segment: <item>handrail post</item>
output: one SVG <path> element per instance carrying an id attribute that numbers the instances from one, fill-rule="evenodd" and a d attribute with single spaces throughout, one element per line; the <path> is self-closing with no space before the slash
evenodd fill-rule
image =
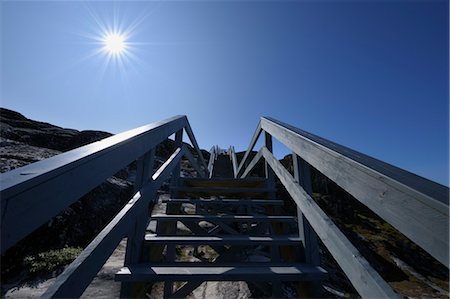
<path id="1" fill-rule="evenodd" d="M 180 175 L 181 167 L 181 159 L 180 161 L 175 168 L 172 173 L 171 184 L 171 197 L 175 197 L 176 195 L 176 191 L 173 191 L 178 187 Z M 182 146 L 183 133 L 183 129 L 180 129 L 180 130 L 176 132 L 175 137 L 175 144 L 174 142 L 175 149 L 177 148 L 181 148 Z"/>
<path id="2" fill-rule="evenodd" d="M 275 179 L 273 170 L 270 167 L 266 161 L 265 164 L 265 174 L 267 182 L 267 187 L 272 190 L 274 190 L 275 186 Z M 265 142 L 265 146 L 269 151 L 269 152 L 273 153 L 273 149 L 272 136 L 268 133 L 264 131 Z M 276 195 L 274 191 L 271 191 L 268 193 L 269 199 L 273 199 L 277 196 Z"/>
<path id="3" fill-rule="evenodd" d="M 181 160 L 177 164 L 175 168 L 172 173 L 171 186 L 171 198 L 177 198 L 178 194 L 177 187 L 179 187 L 180 179 L 181 164 Z M 174 262 L 176 257 L 176 246 L 172 244 L 167 245 L 166 259 L 171 262 Z M 166 214 L 178 214 L 180 210 L 181 205 L 177 203 L 167 203 L 166 210 Z M 164 297 L 171 297 L 173 290 L 173 281 L 164 281 Z M 175 133 L 175 148 L 182 148 L 183 144 L 182 142 L 183 136 L 183 129 L 180 130 Z M 176 221 L 169 221 L 165 226 L 169 234 L 175 234 L 177 226 Z"/>
<path id="4" fill-rule="evenodd" d="M 302 240 L 304 247 L 304 254 L 305 262 L 311 264 L 319 266 L 320 264 L 320 258 L 318 238 L 315 232 L 308 221 L 303 214 L 299 207 L 297 205 L 297 213 L 299 236 Z M 305 161 L 299 157 L 296 153 L 292 153 L 294 174 L 294 179 L 311 197 L 313 196 L 312 187 L 310 165 Z M 311 296 L 321 298 L 321 289 L 320 282 L 314 280 L 310 285 L 307 296 Z"/>
<path id="5" fill-rule="evenodd" d="M 127 266 L 131 264 L 140 262 L 143 254 L 142 249 L 142 243 L 144 239 L 146 229 L 148 224 L 150 207 L 146 207 L 136 218 L 134 225 L 132 225 L 129 233 L 127 239 L 126 253 L 125 255 L 124 266 Z M 135 193 L 140 191 L 143 186 L 147 185 L 149 179 L 153 174 L 154 170 L 155 152 L 155 147 L 137 160 L 137 166 L 135 183 L 134 185 Z M 127 298 L 131 296 L 133 291 L 133 287 L 134 283 L 125 283 L 121 283 L 120 298 Z M 151 201 L 150 205 L 154 205 L 154 201 Z"/>

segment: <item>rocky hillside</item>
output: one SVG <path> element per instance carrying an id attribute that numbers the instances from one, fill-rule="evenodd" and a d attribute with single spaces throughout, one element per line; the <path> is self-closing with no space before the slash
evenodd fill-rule
<path id="1" fill-rule="evenodd" d="M 28 279 L 40 273 L 39 262 L 39 256 L 47 256 L 57 253 L 60 260 L 60 255 L 66 255 L 75 249 L 85 247 L 129 200 L 133 192 L 133 180 L 135 169 L 135 164 L 130 164 L 128 168 L 109 178 L 103 183 L 49 221 L 5 253 L 1 258 L 1 278 L 2 294 L 7 290 L 8 284 L 14 284 Z M 19 113 L 0 107 L 0 172 L 6 172 L 11 170 L 108 137 L 113 134 L 100 131 L 80 131 L 58 127 L 47 123 L 31 120 Z M 173 140 L 168 139 L 156 148 L 157 161 L 164 161 L 174 152 L 174 144 Z M 191 175 L 196 174 L 186 161 L 182 161 L 182 171 Z M 61 261 L 57 261 L 55 267 L 46 264 L 47 268 L 41 270 L 57 270 L 61 265 Z M 208 152 L 202 151 L 206 160 L 210 156 Z M 195 155 L 194 150 L 189 146 L 190 151 Z M 69 256 L 66 263 L 71 261 Z"/>

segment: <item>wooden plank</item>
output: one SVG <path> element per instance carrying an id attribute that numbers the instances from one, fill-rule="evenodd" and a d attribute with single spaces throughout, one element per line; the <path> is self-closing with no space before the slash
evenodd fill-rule
<path id="1" fill-rule="evenodd" d="M 176 215 L 156 214 L 151 216 L 151 220 L 166 221 L 182 221 L 180 222 L 188 221 L 192 222 L 205 221 L 214 221 L 214 220 L 226 222 L 236 222 L 255 221 L 264 222 L 268 221 L 273 222 L 289 222 L 296 221 L 296 217 L 292 216 L 278 216 L 256 215 L 187 215 L 189 214 Z"/>
<path id="2" fill-rule="evenodd" d="M 191 164 L 194 168 L 200 177 L 206 177 L 206 175 L 205 171 L 201 169 L 191 152 L 186 148 L 185 153 L 185 157 L 189 160 Z M 184 146 L 186 147 L 185 144 Z"/>
<path id="3" fill-rule="evenodd" d="M 240 179 L 226 179 L 224 178 L 202 179 L 182 178 L 180 183 L 186 187 L 222 187 L 220 188 L 229 187 L 245 187 L 249 188 L 254 187 L 266 187 L 266 180 L 263 178 L 253 179 L 249 180 L 245 179 L 246 180 Z"/>
<path id="4" fill-rule="evenodd" d="M 0 175 L 0 192 L 2 212 L 1 223 L 1 252 L 3 253 L 17 242 L 101 183 L 166 139 L 170 135 L 184 126 L 186 122 L 186 116 L 179 116 L 128 131 L 56 156 L 11 171 Z"/>
<path id="5" fill-rule="evenodd" d="M 329 251 L 345 273 L 355 288 L 363 298 L 397 298 L 398 296 L 370 265 L 353 245 L 325 213 L 320 208 L 317 204 L 295 180 L 291 175 L 284 167 L 267 149 L 263 148 L 262 152 L 265 159 L 278 177 L 297 205 L 302 210 L 304 215 Z"/>
<path id="6" fill-rule="evenodd" d="M 192 267 L 183 267 L 169 266 L 151 267 L 147 265 L 136 265 L 122 268 L 115 276 L 115 281 L 164 281 L 168 280 L 175 281 L 189 281 L 193 280 L 214 281 L 284 281 L 310 280 L 321 279 L 325 277 L 326 271 L 319 267 L 302 264 L 293 264 L 289 266 L 282 267 L 278 266 L 230 267 L 215 266 L 203 267 L 196 266 Z"/>
<path id="7" fill-rule="evenodd" d="M 218 245 L 291 245 L 300 245 L 301 239 L 297 236 L 252 236 L 240 235 L 212 236 L 160 236 L 147 234 L 144 239 L 148 243 L 186 245 L 211 245 L 209 244 Z"/>
<path id="8" fill-rule="evenodd" d="M 47 290 L 42 296 L 42 298 L 71 298 L 80 297 L 84 291 L 123 238 L 132 229 L 136 219 L 143 210 L 146 210 L 150 202 L 155 199 L 154 195 L 163 183 L 169 176 L 173 169 L 180 160 L 183 154 L 181 148 L 168 159 L 172 162 L 165 166 L 163 164 L 164 169 L 156 172 L 157 176 L 153 175 L 153 182 L 146 185 L 141 189 L 113 219 L 63 272 Z"/>
<path id="9" fill-rule="evenodd" d="M 231 152 L 230 153 L 233 169 L 234 178 L 237 178 L 237 169 L 238 171 L 237 159 L 234 146 L 231 146 L 230 148 Z"/>
<path id="10" fill-rule="evenodd" d="M 216 188 L 212 187 L 208 188 L 192 187 L 175 187 L 176 191 L 188 193 L 200 193 L 223 194 L 244 193 L 251 193 L 249 194 L 258 193 L 264 193 L 269 192 L 275 190 L 268 188 L 236 188 L 238 187 L 232 188 Z"/>
<path id="11" fill-rule="evenodd" d="M 320 265 L 320 256 L 318 239 L 316 234 L 312 228 L 308 221 L 303 214 L 299 208 L 298 210 L 297 217 L 298 221 L 298 225 L 300 237 L 304 240 L 305 248 L 305 262 L 315 265 Z M 304 160 L 299 157 L 294 152 L 293 156 L 294 178 L 302 188 L 306 191 L 308 195 L 312 197 L 312 187 L 310 167 Z"/>
<path id="12" fill-rule="evenodd" d="M 281 207 L 285 203 L 281 200 L 256 199 L 164 199 L 160 202 L 165 203 L 172 202 L 186 204 L 214 205 L 220 206 L 221 205 L 281 205 Z"/>
<path id="13" fill-rule="evenodd" d="M 244 166 L 248 158 L 250 153 L 253 149 L 262 131 L 262 129 L 260 123 L 261 122 L 259 122 L 254 134 L 248 147 L 247 151 L 246 151 L 242 160 L 240 164 L 239 165 L 237 173 L 237 177 L 239 177 L 241 172 L 244 170 Z"/>
<path id="14" fill-rule="evenodd" d="M 449 223 L 448 188 L 420 177 L 406 171 L 318 137 L 269 118 L 261 118 L 261 127 L 272 135 L 311 165 L 352 195 L 434 257 L 444 265 L 449 267 Z"/>
<path id="15" fill-rule="evenodd" d="M 193 147 L 196 151 L 200 159 L 200 161 L 205 170 L 206 172 L 208 168 L 205 161 L 202 153 L 199 147 L 194 134 L 193 133 L 192 129 L 189 122 L 187 118 L 186 117 L 186 121 L 185 128 L 186 132 L 191 142 Z"/>
<path id="16" fill-rule="evenodd" d="M 216 160 L 216 148 L 213 146 L 210 151 L 210 157 L 207 169 L 208 169 L 209 174 L 209 178 L 213 177 L 212 176 L 213 169 L 215 160 Z"/>
<path id="17" fill-rule="evenodd" d="M 241 177 L 241 178 L 245 178 L 251 171 L 256 165 L 258 163 L 262 156 L 262 153 L 260 149 L 258 152 L 251 161 L 243 173 Z"/>

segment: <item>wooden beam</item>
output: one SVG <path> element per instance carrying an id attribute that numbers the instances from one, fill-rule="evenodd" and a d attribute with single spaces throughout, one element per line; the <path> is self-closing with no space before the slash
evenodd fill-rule
<path id="1" fill-rule="evenodd" d="M 250 153 L 253 149 L 262 131 L 261 127 L 261 123 L 259 122 L 246 152 L 245 153 L 243 158 L 238 168 L 237 175 L 238 178 L 239 176 L 239 174 L 243 171 L 245 163 L 248 158 Z"/>
<path id="2" fill-rule="evenodd" d="M 200 167 L 191 152 L 187 149 L 186 145 L 183 146 L 186 147 L 185 152 L 185 156 L 191 163 L 191 164 L 194 168 L 200 177 L 204 178 L 206 177 L 206 173 L 207 169 L 203 170 Z"/>
<path id="3" fill-rule="evenodd" d="M 288 125 L 270 118 L 261 118 L 260 124 L 262 128 L 289 148 L 307 162 L 341 187 L 429 253 L 444 265 L 449 268 L 449 221 L 448 188 L 388 164 Z"/>
<path id="4" fill-rule="evenodd" d="M 193 133 L 192 129 L 189 122 L 186 117 L 186 122 L 185 129 L 188 136 L 191 142 L 193 147 L 196 151 L 199 157 L 200 161 L 202 165 L 205 169 L 206 172 L 208 169 L 202 153 L 199 147 L 194 134 Z"/>

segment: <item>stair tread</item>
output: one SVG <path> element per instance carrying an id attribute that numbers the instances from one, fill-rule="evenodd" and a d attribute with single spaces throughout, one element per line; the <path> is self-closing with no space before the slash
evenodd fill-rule
<path id="1" fill-rule="evenodd" d="M 218 192 L 222 192 L 229 193 L 240 192 L 259 193 L 264 192 L 275 191 L 276 190 L 272 188 L 260 187 L 254 187 L 256 188 L 250 187 L 192 187 L 183 186 L 181 187 L 173 187 L 174 190 L 184 192 L 211 192 L 209 191 Z"/>
<path id="2" fill-rule="evenodd" d="M 236 235 L 214 236 L 168 236 L 160 236 L 152 234 L 148 234 L 144 237 L 147 242 L 151 242 L 168 244 L 170 243 L 179 245 L 188 244 L 223 244 L 236 245 L 234 244 L 243 245 L 249 244 L 262 245 L 263 243 L 276 244 L 294 244 L 298 243 L 302 241 L 300 237 L 294 235 L 278 236 L 256 236 Z"/>
<path id="3" fill-rule="evenodd" d="M 223 178 L 214 177 L 209 179 L 199 178 L 184 178 L 180 180 L 181 184 L 185 186 L 196 187 L 206 187 L 211 186 L 222 187 L 237 186 L 246 187 L 244 186 L 251 187 L 262 187 L 266 186 L 267 179 L 263 178 L 249 179 L 245 179 Z"/>
<path id="4" fill-rule="evenodd" d="M 183 203 L 198 204 L 231 205 L 239 204 L 239 205 L 243 204 L 264 205 L 284 205 L 284 202 L 281 200 L 258 199 L 184 199 L 172 198 L 170 199 L 163 199 L 161 203 Z"/>
<path id="5" fill-rule="evenodd" d="M 132 265 L 128 267 L 123 267 L 115 276 L 115 281 L 143 281 L 156 280 L 160 281 L 171 280 L 187 281 L 191 279 L 197 280 L 218 281 L 237 281 L 241 280 L 248 281 L 265 281 L 280 280 L 284 281 L 291 280 L 309 280 L 322 279 L 326 275 L 326 271 L 320 267 L 307 264 L 294 264 L 283 266 L 276 265 L 244 266 L 222 266 L 211 263 L 211 266 L 185 266 L 177 266 L 173 264 L 165 266 L 153 266 L 142 264 Z"/>
<path id="6" fill-rule="evenodd" d="M 279 216 L 257 215 L 204 215 L 172 214 L 169 215 L 165 214 L 156 214 L 151 216 L 151 220 L 167 220 L 176 221 L 176 220 L 180 221 L 184 220 L 193 221 L 207 221 L 211 220 L 224 221 L 249 221 L 256 220 L 279 221 L 295 221 L 297 218 L 294 216 L 285 216 L 277 215 Z"/>

